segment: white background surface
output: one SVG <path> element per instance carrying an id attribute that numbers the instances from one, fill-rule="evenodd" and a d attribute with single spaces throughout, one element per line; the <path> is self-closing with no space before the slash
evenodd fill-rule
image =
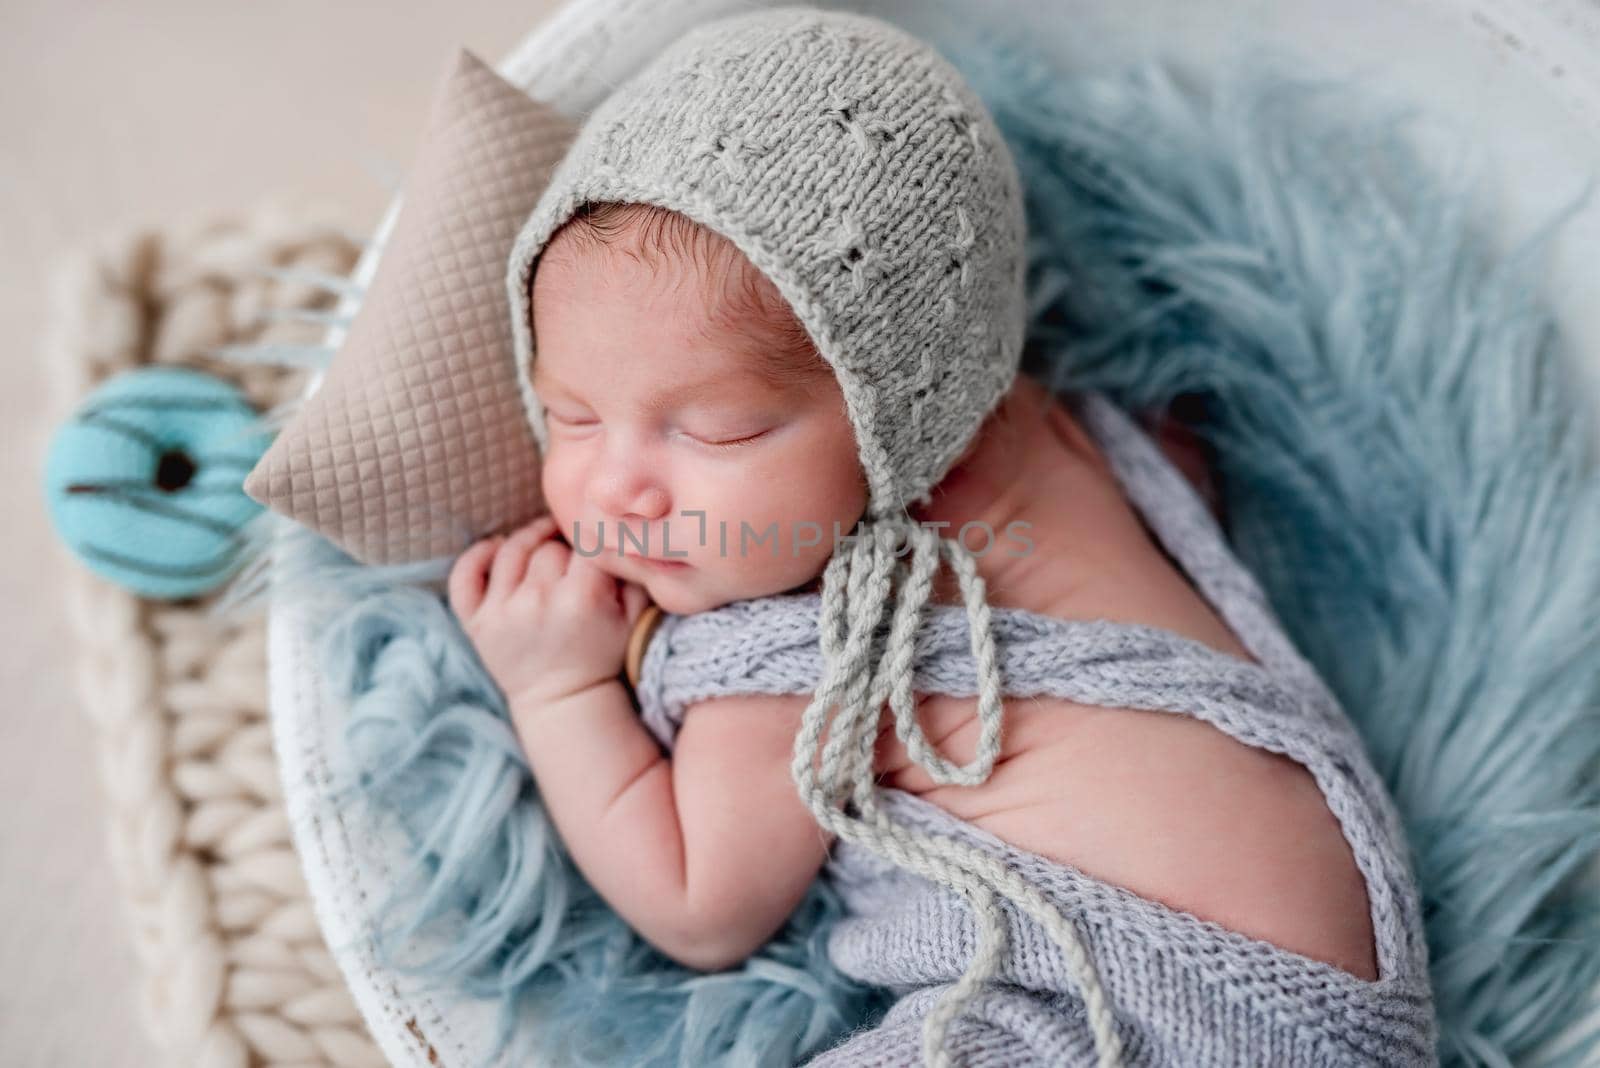
<path id="1" fill-rule="evenodd" d="M 430 5 L 292 0 L 263 4 L 159 0 L 134 4 L 52 0 L 0 0 L 0 436 L 0 477 L 12 490 L 0 514 L 0 1061 L 9 1067 L 158 1064 L 140 1028 L 133 958 L 108 861 L 92 734 L 71 681 L 71 635 L 54 587 L 73 560 L 55 542 L 42 509 L 42 454 L 54 426 L 41 347 L 51 264 L 60 254 L 122 227 L 160 226 L 247 208 L 270 196 L 288 195 L 333 205 L 355 233 L 371 231 L 390 195 L 362 161 L 376 158 L 397 172 L 409 161 L 434 84 L 458 44 L 495 63 L 555 4 L 550 0 L 454 0 Z"/>

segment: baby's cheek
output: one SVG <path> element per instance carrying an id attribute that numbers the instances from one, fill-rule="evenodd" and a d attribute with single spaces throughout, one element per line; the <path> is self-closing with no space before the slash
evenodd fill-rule
<path id="1" fill-rule="evenodd" d="M 565 536 L 571 537 L 572 523 L 579 515 L 578 507 L 580 503 L 577 479 L 569 464 L 563 463 L 557 456 L 552 456 L 541 466 L 541 490 L 550 513 L 557 519 L 560 529 Z"/>
<path id="2" fill-rule="evenodd" d="M 778 554 L 773 554 L 774 534 L 783 531 L 789 515 L 771 486 L 757 478 L 758 470 L 735 471 L 724 466 L 705 472 L 703 478 L 688 480 L 680 489 L 670 521 L 670 536 L 675 552 L 681 546 L 697 569 L 691 577 L 696 583 L 717 589 L 728 600 L 771 593 L 785 588 L 781 580 L 788 554 L 787 541 L 778 544 Z M 697 543 L 703 520 L 705 544 Z M 684 509 L 705 515 L 682 516 Z"/>
<path id="3" fill-rule="evenodd" d="M 841 536 L 849 534 L 866 507 L 867 493 L 854 451 L 853 439 L 842 447 L 831 441 L 817 440 L 789 453 L 749 483 L 755 491 L 747 498 L 750 511 L 760 511 L 762 526 L 775 521 L 780 528 L 780 578 L 792 585 L 818 574 L 832 550 L 835 526 Z"/>
<path id="4" fill-rule="evenodd" d="M 802 458 L 796 458 L 793 481 L 796 487 L 796 496 L 814 519 L 831 532 L 831 525 L 837 521 L 842 533 L 847 533 L 866 509 L 868 492 L 852 433 L 847 427 L 821 436 Z"/>

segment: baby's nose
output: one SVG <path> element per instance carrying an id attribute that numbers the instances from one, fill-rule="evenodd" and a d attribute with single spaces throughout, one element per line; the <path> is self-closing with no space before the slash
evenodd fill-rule
<path id="1" fill-rule="evenodd" d="M 598 474 L 591 482 L 591 499 L 595 506 L 611 517 L 617 519 L 635 518 L 657 519 L 665 515 L 670 506 L 669 496 L 659 479 L 643 465 L 631 463 L 613 466 Z"/>

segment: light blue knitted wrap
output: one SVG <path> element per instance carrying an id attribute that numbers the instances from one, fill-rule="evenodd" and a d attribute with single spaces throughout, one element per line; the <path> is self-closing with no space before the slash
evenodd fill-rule
<path id="1" fill-rule="evenodd" d="M 1402 824 L 1354 726 L 1314 670 L 1284 634 L 1258 584 L 1234 556 L 1201 500 L 1141 430 L 1103 395 L 1069 397 L 1151 530 L 1259 662 L 1254 664 L 1166 630 L 1105 620 L 1064 620 L 1008 608 L 993 609 L 992 624 L 1005 692 L 1014 697 L 1049 696 L 1094 705 L 1193 715 L 1247 744 L 1283 753 L 1309 769 L 1343 830 L 1367 885 L 1380 974 L 1375 982 L 1178 911 L 1008 844 L 911 794 L 886 789 L 880 802 L 898 823 L 980 848 L 1044 894 L 1076 927 L 1112 1006 L 1123 1062 L 1134 1066 L 1429 1065 L 1437 1062 L 1425 933 Z M 818 1067 L 921 1065 L 922 1021 L 966 971 L 978 943 L 977 920 L 959 893 L 896 867 L 854 842 L 837 842 L 826 870 L 850 910 L 830 935 L 829 953 L 842 973 L 904 994 L 878 1026 L 807 1062 Z M 816 641 L 821 599 L 808 593 L 747 600 L 694 616 L 665 616 L 643 660 L 638 692 L 643 720 L 669 749 L 688 703 L 742 693 L 809 694 L 825 669 Z M 947 1033 L 946 1048 L 962 1065 L 1074 1065 L 1094 1062 L 1098 1052 L 1072 966 L 1055 939 L 1008 901 L 1001 979 L 969 1003 Z M 962 607 L 934 604 L 916 637 L 914 681 L 916 692 L 974 696 L 980 683 Z"/>

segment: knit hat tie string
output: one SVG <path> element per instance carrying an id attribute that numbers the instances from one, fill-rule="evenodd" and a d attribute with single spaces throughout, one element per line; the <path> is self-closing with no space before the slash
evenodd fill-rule
<path id="1" fill-rule="evenodd" d="M 979 924 L 979 946 L 965 973 L 942 996 L 923 1024 L 924 1057 L 931 1066 L 951 1065 L 944 1037 L 963 1006 L 1001 967 L 1007 943 L 1005 919 L 994 899 L 997 890 L 1042 925 L 1064 952 L 1084 999 L 1102 1067 L 1120 1063 L 1121 1041 L 1093 963 L 1075 928 L 1048 899 L 1004 864 L 980 850 L 945 835 L 922 835 L 892 821 L 878 804 L 874 765 L 880 713 L 886 699 L 894 715 L 895 730 L 913 760 L 938 784 L 977 785 L 989 778 L 1000 750 L 1003 690 L 983 582 L 968 548 L 904 517 L 864 520 L 848 547 L 835 552 L 824 572 L 819 626 L 824 673 L 797 733 L 791 772 L 800 794 L 820 826 L 903 867 L 956 889 L 971 905 Z M 981 727 L 977 753 L 969 764 L 955 765 L 933 749 L 917 720 L 913 689 L 915 640 L 941 559 L 950 560 L 966 611 L 977 673 L 978 713 Z M 909 543 L 909 565 L 898 558 L 900 539 Z M 886 608 L 894 605 L 886 638 L 881 635 Z"/>

